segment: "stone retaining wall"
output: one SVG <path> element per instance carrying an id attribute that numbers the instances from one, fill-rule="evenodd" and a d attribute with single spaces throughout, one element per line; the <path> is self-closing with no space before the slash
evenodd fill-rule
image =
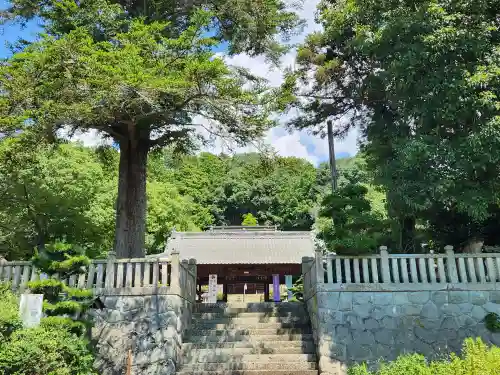
<path id="1" fill-rule="evenodd" d="M 167 375 L 174 374 L 176 366 L 180 359 L 183 334 L 189 326 L 191 319 L 191 304 L 177 294 L 152 294 L 147 295 L 123 296 L 110 296 L 100 297 L 106 307 L 99 311 L 94 311 L 95 317 L 92 335 L 97 353 L 95 367 L 101 375 L 121 375 L 125 373 L 128 350 L 132 349 L 132 374 L 137 375 Z"/>
<path id="2" fill-rule="evenodd" d="M 318 291 L 307 303 L 318 349 L 321 373 L 330 374 L 344 374 L 347 366 L 353 363 L 366 362 L 372 367 L 382 358 L 387 361 L 394 360 L 399 354 L 415 352 L 423 354 L 428 358 L 436 358 L 451 352 L 459 352 L 464 339 L 468 337 L 481 337 L 484 341 L 500 346 L 500 333 L 493 334 L 486 329 L 483 319 L 489 311 L 500 314 L 500 291 L 444 291 L 393 291 L 386 292 L 368 291 Z"/>

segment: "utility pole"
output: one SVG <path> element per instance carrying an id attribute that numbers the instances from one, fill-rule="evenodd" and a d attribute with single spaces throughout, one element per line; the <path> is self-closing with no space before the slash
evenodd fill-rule
<path id="1" fill-rule="evenodd" d="M 327 120 L 327 132 L 329 148 L 329 158 L 330 168 L 332 179 L 331 178 L 332 189 L 332 193 L 334 193 L 337 189 L 337 174 L 336 163 L 334 143 L 333 129 L 333 125 L 331 120 Z"/>

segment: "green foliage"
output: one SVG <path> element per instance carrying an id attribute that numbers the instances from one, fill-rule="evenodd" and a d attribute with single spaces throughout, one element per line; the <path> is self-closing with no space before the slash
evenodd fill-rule
<path id="1" fill-rule="evenodd" d="M 50 302 L 54 302 L 58 300 L 60 295 L 65 290 L 66 286 L 63 282 L 55 279 L 48 279 L 44 280 L 40 280 L 34 281 L 28 283 L 28 287 L 32 293 L 37 294 L 44 294 L 44 299 Z"/>
<path id="2" fill-rule="evenodd" d="M 89 327 L 89 323 L 85 321 L 76 321 L 71 318 L 67 317 L 57 316 L 47 316 L 42 319 L 40 326 L 46 328 L 47 330 L 62 331 L 66 331 L 77 336 L 81 338 L 88 332 Z"/>
<path id="3" fill-rule="evenodd" d="M 146 237 L 146 165 L 149 152 L 168 146 L 178 151 L 191 150 L 210 140 L 208 135 L 216 135 L 241 144 L 260 136 L 276 122 L 270 116 L 274 96 L 270 95 L 265 80 L 255 77 L 247 70 L 230 66 L 215 50 L 219 47 L 228 47 L 230 54 L 245 52 L 253 56 L 264 55 L 276 62 L 285 49 L 276 37 L 288 37 L 301 24 L 296 15 L 283 1 L 237 2 L 222 0 L 214 2 L 191 2 L 180 9 L 176 2 L 134 4 L 104 0 L 92 0 L 81 6 L 71 2 L 48 1 L 38 2 L 15 0 L 5 14 L 6 19 L 28 19 L 41 16 L 46 33 L 33 43 L 25 46 L 0 66 L 0 85 L 2 92 L 0 103 L 0 130 L 5 136 L 28 132 L 35 138 L 57 139 L 61 130 L 86 132 L 92 130 L 112 139 L 120 146 L 119 188 L 116 208 L 117 212 L 114 247 L 119 257 L 141 256 L 144 252 Z M 158 232 L 160 236 L 147 239 L 154 246 L 166 234 Z"/>
<path id="4" fill-rule="evenodd" d="M 484 318 L 486 328 L 492 332 L 500 332 L 500 316 L 497 314 L 493 313 L 489 313 L 485 316 L 485 320 Z"/>
<path id="5" fill-rule="evenodd" d="M 500 180 L 499 175 L 500 155 L 494 151 L 500 146 L 500 36 L 496 9 L 500 7 L 499 0 L 461 1 L 396 1 L 354 0 L 338 2 L 323 1 L 318 8 L 318 18 L 323 31 L 311 33 L 298 49 L 295 69 L 287 71 L 284 83 L 279 93 L 281 109 L 294 111 L 287 125 L 300 129 L 306 129 L 324 135 L 325 129 L 317 125 L 336 120 L 335 136 L 342 137 L 356 125 L 360 131 L 361 148 L 376 185 L 381 185 L 386 193 L 389 215 L 396 220 L 400 250 L 416 251 L 417 225 L 425 226 L 436 211 L 449 218 L 444 223 L 450 223 L 453 217 L 462 216 L 459 224 L 461 235 L 456 245 L 463 245 L 465 235 L 484 237 L 483 230 L 498 209 Z M 430 232 L 437 234 L 445 232 L 436 219 Z"/>
<path id="6" fill-rule="evenodd" d="M 77 246 L 62 242 L 55 242 L 44 247 L 42 251 L 37 251 L 34 256 L 32 261 L 36 267 L 49 275 L 57 274 L 68 276 L 84 273 L 91 261 L 83 254 L 85 250 Z"/>
<path id="7" fill-rule="evenodd" d="M 91 257 L 111 248 L 114 222 L 114 208 L 115 196 L 113 192 L 116 186 L 116 178 L 107 174 L 93 150 L 74 144 L 49 145 L 41 141 L 36 142 L 26 135 L 3 138 L 0 143 L 0 185 L 2 192 L 0 199 L 0 251 L 10 260 L 31 258 L 34 248 L 63 238 L 68 242 L 82 245 Z"/>
<path id="8" fill-rule="evenodd" d="M 37 375 L 41 374 L 62 375 L 93 375 L 93 357 L 86 340 L 81 338 L 87 327 L 81 322 L 76 322 L 68 317 L 47 317 L 42 319 L 40 327 L 27 329 L 23 329 L 19 316 L 19 302 L 17 297 L 11 292 L 9 284 L 0 284 L 0 374 L 13 375 Z"/>
<path id="9" fill-rule="evenodd" d="M 81 304 L 75 301 L 60 301 L 59 303 L 53 304 L 44 301 L 43 309 L 44 313 L 48 315 L 48 316 L 71 315 L 77 314 L 81 312 L 82 308 Z"/>
<path id="10" fill-rule="evenodd" d="M 22 327 L 22 323 L 19 318 L 19 302 L 17 297 L 11 292 L 10 285 L 6 283 L 0 283 L 0 343 L 3 341 L 8 339 L 12 332 Z"/>
<path id="11" fill-rule="evenodd" d="M 43 310 L 46 315 L 51 318 L 49 325 L 54 326 L 59 325 L 65 327 L 71 332 L 83 336 L 86 332 L 85 328 L 87 324 L 84 313 L 93 301 L 93 296 L 91 291 L 68 287 L 64 282 L 49 278 L 49 279 L 34 281 L 27 284 L 31 292 L 44 294 Z M 45 246 L 43 250 L 37 251 L 32 261 L 35 266 L 41 271 L 49 275 L 57 274 L 60 280 L 65 280 L 70 276 L 85 273 L 90 260 L 83 253 L 83 249 L 63 242 L 56 242 L 56 243 Z M 60 323 L 57 323 L 57 319 L 60 319 Z"/>
<path id="12" fill-rule="evenodd" d="M 16 330 L 7 342 L 0 342 L 0 373 L 14 375 L 36 375 L 40 374 L 63 375 L 87 375 L 94 374 L 92 369 L 94 359 L 88 348 L 87 343 L 75 335 L 63 329 L 48 329 L 44 326 L 37 328 Z"/>
<path id="13" fill-rule="evenodd" d="M 293 284 L 292 288 L 288 289 L 292 292 L 292 299 L 289 301 L 303 301 L 304 299 L 304 290 L 303 279 L 303 275 L 301 275 L 299 279 L 296 280 Z"/>
<path id="14" fill-rule="evenodd" d="M 65 34 L 78 27 L 83 27 L 98 40 L 107 39 L 114 30 L 126 28 L 134 19 L 143 18 L 147 23 L 161 19 L 168 20 L 171 25 L 165 32 L 176 36 L 184 30 L 192 26 L 188 19 L 201 8 L 213 12 L 210 33 L 215 44 L 227 44 L 229 54 L 246 53 L 253 56 L 265 54 L 270 60 L 276 60 L 286 50 L 277 42 L 280 38 L 287 39 L 297 31 L 302 22 L 293 11 L 301 3 L 291 4 L 278 0 L 259 2 L 218 0 L 209 2 L 196 0 L 183 3 L 181 7 L 177 1 L 149 1 L 141 3 L 132 3 L 125 1 L 90 0 L 78 6 L 73 2 L 13 0 L 5 13 L 6 18 L 25 21 L 34 17 L 40 17 L 46 21 L 46 29 L 49 33 L 58 35 Z"/>
<path id="15" fill-rule="evenodd" d="M 256 226 L 258 223 L 256 218 L 250 213 L 243 215 L 243 220 L 241 224 L 241 225 L 246 226 Z"/>
<path id="16" fill-rule="evenodd" d="M 232 157 L 222 155 L 218 157 L 207 153 L 203 153 L 198 156 L 186 156 L 176 161 L 172 168 L 173 178 L 181 194 L 187 194 L 193 198 L 194 203 L 209 212 L 212 217 L 212 223 L 219 225 L 241 225 L 242 215 L 252 214 L 259 224 L 276 225 L 285 230 L 309 230 L 314 222 L 313 208 L 316 204 L 316 169 L 308 162 L 295 158 L 272 157 L 256 154 L 237 154 Z"/>
<path id="17" fill-rule="evenodd" d="M 326 218 L 332 218 L 333 222 L 325 220 L 319 228 L 318 237 L 324 241 L 328 250 L 341 255 L 356 255 L 376 252 L 379 246 L 383 244 L 387 245 L 389 229 L 387 221 L 377 212 L 372 210 L 371 203 L 367 198 L 368 188 L 361 183 L 356 175 L 346 175 L 347 180 L 338 189 L 335 193 L 328 195 L 324 198 L 320 212 L 320 216 Z"/>
<path id="18" fill-rule="evenodd" d="M 466 339 L 464 343 L 463 354 L 461 357 L 452 354 L 449 360 L 433 361 L 428 361 L 421 355 L 417 354 L 401 356 L 396 361 L 389 363 L 383 363 L 378 371 L 373 372 L 369 371 L 365 365 L 354 366 L 348 370 L 348 375 L 398 375 L 402 374 L 435 375 L 496 375 L 500 366 L 500 348 L 494 346 L 490 347 L 486 345 L 479 339 Z"/>

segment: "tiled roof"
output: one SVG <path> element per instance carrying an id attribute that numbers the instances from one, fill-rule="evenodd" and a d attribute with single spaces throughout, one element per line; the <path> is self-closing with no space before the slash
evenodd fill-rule
<path id="1" fill-rule="evenodd" d="M 175 249 L 179 251 L 181 259 L 194 258 L 200 264 L 300 264 L 303 256 L 314 256 L 314 243 L 310 232 L 248 231 L 236 230 L 238 231 L 178 232 L 174 232 L 167 244 L 166 253 L 169 254 Z"/>

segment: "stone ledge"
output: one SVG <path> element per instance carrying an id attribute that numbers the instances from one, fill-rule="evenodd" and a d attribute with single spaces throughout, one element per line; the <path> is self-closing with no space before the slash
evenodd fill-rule
<path id="1" fill-rule="evenodd" d="M 421 292 L 426 291 L 496 291 L 499 286 L 495 283 L 469 284 L 461 283 L 453 284 L 449 283 L 443 284 L 417 283 L 404 283 L 400 284 L 388 283 L 380 283 L 364 284 L 360 283 L 358 284 L 319 284 L 314 287 L 309 299 L 319 292 L 410 292 L 417 291 Z"/>
<path id="2" fill-rule="evenodd" d="M 131 287 L 109 288 L 98 288 L 94 289 L 94 294 L 97 296 L 139 296 L 162 295 L 174 295 L 184 299 L 189 302 L 186 298 L 181 295 L 179 291 L 169 286 L 161 286 L 157 287 L 149 286 L 143 287 Z"/>

